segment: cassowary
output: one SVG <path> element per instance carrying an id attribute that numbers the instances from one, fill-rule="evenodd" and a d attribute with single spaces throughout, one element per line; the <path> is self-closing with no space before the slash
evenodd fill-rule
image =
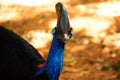
<path id="1" fill-rule="evenodd" d="M 18 35 L 10 30 L 7 29 L 1 26 L 0 27 L 0 80 L 8 80 L 6 79 L 15 80 L 58 80 L 59 78 L 59 76 L 62 70 L 64 54 L 64 47 L 67 41 L 71 38 L 72 34 L 72 29 L 70 26 L 68 17 L 65 8 L 62 3 L 58 2 L 55 7 L 56 9 L 57 17 L 58 17 L 57 21 L 57 25 L 52 31 L 53 36 L 53 40 L 51 46 L 50 51 L 49 51 L 47 60 L 43 59 L 43 58 L 38 52 L 35 48 L 26 41 L 23 39 Z"/>

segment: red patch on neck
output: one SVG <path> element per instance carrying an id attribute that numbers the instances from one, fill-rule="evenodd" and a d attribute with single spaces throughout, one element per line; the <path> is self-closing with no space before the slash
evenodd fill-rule
<path id="1" fill-rule="evenodd" d="M 40 64 L 37 66 L 40 70 L 45 64 L 44 62 L 43 64 Z"/>

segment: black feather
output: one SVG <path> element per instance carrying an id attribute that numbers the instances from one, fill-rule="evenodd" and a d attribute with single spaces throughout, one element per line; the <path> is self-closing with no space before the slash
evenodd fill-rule
<path id="1" fill-rule="evenodd" d="M 42 64 L 46 61 L 43 58 L 38 52 L 35 48 L 22 38 L 15 33 L 9 30 L 4 28 L 5 27 L 0 26 L 0 78 L 2 77 L 11 79 L 15 79 L 16 80 L 20 79 L 24 80 L 22 79 L 28 80 L 32 78 L 30 77 L 34 75 L 34 74 L 38 69 L 37 65 Z M 5 76 L 7 77 L 4 77 Z"/>

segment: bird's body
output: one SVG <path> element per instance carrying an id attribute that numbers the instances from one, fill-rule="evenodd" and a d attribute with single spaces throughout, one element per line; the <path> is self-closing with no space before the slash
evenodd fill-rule
<path id="1" fill-rule="evenodd" d="M 3 77 L 4 77 L 3 79 L 9 78 L 14 80 L 14 78 L 23 79 L 23 78 L 27 79 L 26 78 L 31 76 L 34 75 L 35 71 L 37 71 L 39 68 L 36 66 L 45 62 L 45 60 L 41 57 L 43 56 L 40 56 L 37 50 L 29 44 L 19 36 L 11 31 L 4 28 L 0 26 L 0 78 Z M 7 75 L 7 77 L 4 76 Z"/>
<path id="2" fill-rule="evenodd" d="M 60 74 L 62 70 L 64 54 L 64 46 L 65 44 L 69 39 L 72 35 L 71 31 L 71 27 L 69 25 L 69 21 L 65 10 L 62 4 L 60 2 L 56 4 L 56 9 L 58 16 L 58 20 L 57 25 L 53 30 L 53 39 L 50 50 L 48 54 L 48 56 L 47 60 L 44 60 L 43 58 L 35 48 L 22 38 L 15 33 L 9 30 L 4 28 L 5 27 L 0 26 L 0 79 L 5 80 L 9 79 L 12 80 L 58 80 Z M 37 66 L 41 65 L 41 68 Z M 65 14 L 62 14 L 63 13 Z"/>

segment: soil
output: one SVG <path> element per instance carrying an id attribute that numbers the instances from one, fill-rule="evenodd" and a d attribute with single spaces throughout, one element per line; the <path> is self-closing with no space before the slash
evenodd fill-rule
<path id="1" fill-rule="evenodd" d="M 106 30 L 99 34 L 102 35 L 97 39 L 92 36 L 85 34 L 85 32 L 84 30 L 74 31 L 74 34 L 73 36 L 67 44 L 66 43 L 65 49 L 64 64 L 62 72 L 60 76 L 60 80 L 120 80 L 120 48 L 120 37 L 119 33 L 120 25 L 119 27 L 120 17 L 118 16 L 112 18 L 115 20 L 113 25 L 111 26 Z M 51 34 L 52 29 L 50 26 L 51 21 L 57 19 L 56 15 L 55 10 L 51 10 L 51 12 L 48 7 L 42 6 L 29 6 L 23 5 L 14 4 L 10 5 L 0 5 L 0 10 L 1 8 L 0 15 L 0 25 L 1 25 L 11 30 L 12 30 L 19 35 L 29 41 L 31 41 L 25 37 L 29 31 L 33 31 L 38 30 L 46 33 Z M 76 5 L 81 4 L 85 6 L 95 4 L 101 3 L 101 1 L 95 1 L 87 3 L 83 2 L 80 2 L 80 0 L 75 0 L 73 3 L 73 0 L 68 0 L 67 2 L 63 2 L 67 7 L 68 12 L 70 16 L 71 20 L 77 15 L 79 15 L 77 13 L 74 8 Z M 45 59 L 47 58 L 47 57 L 51 42 L 51 40 L 50 39 L 47 43 L 47 45 L 41 48 L 36 48 Z M 85 12 L 87 13 L 83 13 L 79 14 L 81 16 L 85 16 L 89 17 L 93 16 L 92 14 Z M 103 37 L 102 34 L 103 32 Z M 73 29 L 74 30 L 74 26 Z M 105 36 L 104 34 L 105 32 Z"/>

